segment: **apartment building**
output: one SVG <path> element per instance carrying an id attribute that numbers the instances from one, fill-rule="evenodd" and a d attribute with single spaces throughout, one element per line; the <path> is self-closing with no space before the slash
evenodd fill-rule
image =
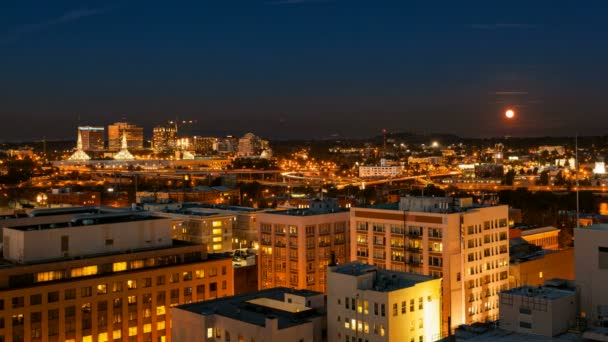
<path id="1" fill-rule="evenodd" d="M 323 294 L 318 292 L 303 290 L 295 290 L 281 287 L 263 290 L 251 293 L 202 302 L 182 305 L 171 309 L 173 320 L 172 336 L 174 341 L 271 341 L 318 342 L 327 341 L 324 337 L 326 333 L 326 313 Z"/>
<path id="2" fill-rule="evenodd" d="M 307 289 L 320 292 L 326 292 L 326 268 L 329 264 L 333 253 L 338 263 L 346 262 L 349 258 L 348 238 L 349 214 L 348 210 L 339 208 L 336 200 L 314 200 L 309 208 L 262 212 L 257 215 L 260 247 L 259 253 L 258 272 L 260 289 L 264 289 L 281 286 L 299 289 Z"/>
<path id="3" fill-rule="evenodd" d="M 438 340 L 441 335 L 441 279 L 434 278 L 418 274 L 384 270 L 378 267 L 357 261 L 328 267 L 328 293 L 327 297 L 328 341 L 347 341 L 351 342 L 366 341 L 370 342 L 391 341 L 410 341 L 421 342 Z"/>
<path id="4" fill-rule="evenodd" d="M 129 211 L 103 211 L 91 212 L 92 208 L 87 208 L 86 212 L 67 217 L 69 211 L 35 211 L 40 217 L 22 218 L 3 222 L 3 258 L 0 262 L 0 341 L 171 341 L 171 319 L 169 307 L 194 301 L 233 295 L 233 271 L 230 257 L 222 255 L 207 256 L 204 246 L 172 240 L 170 220 Z M 55 214 L 59 215 L 63 220 L 54 219 Z"/>
<path id="5" fill-rule="evenodd" d="M 508 235 L 508 207 L 499 205 L 487 206 L 475 206 L 470 198 L 403 197 L 399 204 L 370 208 L 352 208 L 350 213 L 351 225 L 351 259 L 364 262 L 382 269 L 417 273 L 443 279 L 443 304 L 442 317 L 443 335 L 459 325 L 498 319 L 498 293 L 508 287 L 509 246 Z"/>
<path id="6" fill-rule="evenodd" d="M 587 319 L 588 325 L 604 327 L 608 325 L 608 291 L 605 290 L 605 285 L 608 281 L 608 224 L 595 224 L 574 230 L 574 237 L 576 244 L 574 249 L 575 265 L 575 280 L 581 291 L 581 303 L 580 308 L 582 317 Z"/>

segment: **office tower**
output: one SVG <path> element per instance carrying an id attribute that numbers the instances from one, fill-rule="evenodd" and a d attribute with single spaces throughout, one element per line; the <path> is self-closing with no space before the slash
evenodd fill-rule
<path id="1" fill-rule="evenodd" d="M 326 330 L 326 317 L 323 293 L 304 290 L 296 290 L 285 288 L 272 288 L 251 293 L 221 298 L 209 301 L 182 305 L 172 309 L 172 336 L 174 341 L 253 341 L 318 342 L 327 341 L 324 337 Z"/>
<path id="2" fill-rule="evenodd" d="M 3 257 L 0 273 L 0 336 L 8 341 L 108 341 L 112 340 L 171 341 L 171 314 L 170 307 L 194 301 L 233 295 L 233 270 L 230 256 L 207 256 L 204 246 L 171 240 L 170 220 L 129 211 L 106 211 L 93 208 L 68 208 L 59 210 L 35 210 L 27 217 L 3 222 Z"/>
<path id="3" fill-rule="evenodd" d="M 259 284 L 261 289 L 283 286 L 325 292 L 326 288 L 326 269 L 333 253 L 338 262 L 348 262 L 348 225 L 349 215 L 348 210 L 340 209 L 335 200 L 314 200 L 309 209 L 297 209 L 263 212 L 257 215 L 260 248 L 259 257 Z"/>
<path id="4" fill-rule="evenodd" d="M 119 150 L 121 147 L 123 132 L 126 134 L 127 140 L 127 148 L 137 150 L 143 148 L 143 128 L 126 122 L 117 122 L 108 126 L 108 149 L 114 151 Z"/>
<path id="5" fill-rule="evenodd" d="M 177 125 L 163 125 L 161 126 L 157 126 L 153 128 L 153 148 L 156 153 L 172 153 L 176 149 L 177 137 Z"/>
<path id="6" fill-rule="evenodd" d="M 448 327 L 452 329 L 462 324 L 498 319 L 498 293 L 508 287 L 509 253 L 508 228 L 508 207 L 503 205 L 485 206 L 475 206 L 470 198 L 404 197 L 393 209 L 351 208 L 351 258 L 385 269 L 418 273 L 443 279 L 443 294 L 442 333 L 447 335 Z"/>
<path id="7" fill-rule="evenodd" d="M 217 146 L 218 139 L 214 137 L 208 137 L 194 136 L 193 139 L 194 150 L 197 154 L 206 155 L 212 154 Z"/>
<path id="8" fill-rule="evenodd" d="M 440 338 L 441 326 L 441 309 L 442 303 L 441 280 L 418 274 L 384 270 L 374 266 L 355 261 L 328 267 L 327 287 L 328 341 L 416 341 L 435 341 Z"/>
<path id="9" fill-rule="evenodd" d="M 86 151 L 100 151 L 104 150 L 105 140 L 105 131 L 104 127 L 81 126 L 77 128 L 82 138 L 83 150 Z"/>

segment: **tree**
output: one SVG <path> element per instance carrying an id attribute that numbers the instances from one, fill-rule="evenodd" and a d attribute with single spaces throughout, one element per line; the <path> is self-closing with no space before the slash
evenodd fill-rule
<path id="1" fill-rule="evenodd" d="M 512 169 L 505 174 L 504 183 L 505 185 L 509 185 L 509 186 L 513 185 L 514 180 L 515 176 L 515 171 Z"/>
<path id="2" fill-rule="evenodd" d="M 538 181 L 538 185 L 548 185 L 549 183 L 549 179 L 548 170 L 547 172 L 546 170 L 541 172 L 540 177 Z"/>

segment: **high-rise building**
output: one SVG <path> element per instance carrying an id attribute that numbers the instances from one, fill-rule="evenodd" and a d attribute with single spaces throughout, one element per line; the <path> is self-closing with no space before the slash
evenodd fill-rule
<path id="1" fill-rule="evenodd" d="M 207 255 L 204 246 L 171 240 L 170 220 L 129 211 L 122 212 L 114 210 L 110 212 L 92 208 L 69 209 L 37 210 L 31 213 L 42 216 L 6 220 L 3 224 L 3 258 L 0 276 L 0 339 L 10 341 L 171 341 L 171 314 L 170 307 L 188 302 L 217 298 L 233 294 L 233 271 L 231 257 L 220 255 Z"/>
<path id="2" fill-rule="evenodd" d="M 177 125 L 161 125 L 153 128 L 153 148 L 156 153 L 172 153 L 176 149 L 177 137 Z"/>
<path id="3" fill-rule="evenodd" d="M 418 273 L 443 279 L 443 293 L 442 334 L 448 334 L 448 328 L 454 328 L 461 324 L 498 319 L 498 293 L 508 287 L 509 255 L 508 222 L 508 207 L 504 205 L 486 206 L 475 206 L 470 198 L 404 197 L 393 209 L 351 208 L 351 258 L 385 269 Z"/>
<path id="4" fill-rule="evenodd" d="M 126 122 L 117 122 L 113 124 L 108 126 L 108 149 L 115 151 L 121 149 L 121 142 L 123 135 L 123 131 L 126 135 L 127 139 L 127 146 L 129 149 L 136 150 L 143 148 L 143 142 L 144 138 L 143 132 L 143 128 Z"/>
<path id="5" fill-rule="evenodd" d="M 104 150 L 105 140 L 105 131 L 104 127 L 80 126 L 78 129 L 82 139 L 83 151 L 100 151 Z"/>
<path id="6" fill-rule="evenodd" d="M 328 341 L 437 341 L 441 335 L 441 309 L 442 303 L 441 280 L 418 274 L 384 270 L 378 267 L 358 262 L 351 262 L 328 267 L 327 288 Z"/>
<path id="7" fill-rule="evenodd" d="M 194 151 L 198 154 L 204 155 L 208 155 L 212 153 L 215 149 L 217 147 L 217 143 L 218 139 L 214 137 L 208 137 L 194 136 L 193 139 Z"/>
<path id="8" fill-rule="evenodd" d="M 337 205 L 337 201 L 323 200 L 312 201 L 310 208 L 263 212 L 257 215 L 260 248 L 259 253 L 259 285 L 261 289 L 283 286 L 325 292 L 326 288 L 326 269 L 333 254 L 338 262 L 348 262 L 348 227 L 349 215 L 348 210 L 340 209 Z"/>
<path id="9" fill-rule="evenodd" d="M 174 341 L 232 341 L 236 342 L 247 341 L 292 341 L 321 342 L 326 341 L 326 315 L 324 301 L 324 297 L 322 293 L 305 290 L 295 290 L 287 288 L 272 288 L 251 293 L 221 298 L 209 301 L 188 304 L 179 306 L 172 309 L 172 336 Z"/>

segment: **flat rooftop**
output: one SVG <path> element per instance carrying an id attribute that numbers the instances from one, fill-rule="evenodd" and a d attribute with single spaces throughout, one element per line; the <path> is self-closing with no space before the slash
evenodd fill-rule
<path id="1" fill-rule="evenodd" d="M 521 296 L 532 298 L 541 299 L 549 301 L 567 297 L 571 296 L 575 294 L 575 290 L 566 288 L 559 288 L 551 286 L 542 286 L 538 287 L 534 286 L 523 286 L 521 287 L 515 288 L 508 290 L 502 292 L 501 294 Z"/>
<path id="2" fill-rule="evenodd" d="M 310 319 L 322 316 L 325 314 L 315 309 L 300 305 L 297 305 L 285 302 L 285 294 L 292 294 L 298 296 L 307 297 L 313 295 L 322 295 L 321 293 L 307 290 L 296 290 L 282 287 L 278 287 L 245 294 L 220 298 L 213 300 L 181 305 L 177 308 L 205 316 L 210 315 L 218 315 L 263 327 L 265 327 L 267 317 L 272 316 L 278 318 L 278 325 L 279 329 L 287 328 L 310 322 Z"/>
<path id="3" fill-rule="evenodd" d="M 265 213 L 278 215 L 295 216 L 306 216 L 323 215 L 327 214 L 338 213 L 349 212 L 349 209 L 345 208 L 332 208 L 334 209 L 324 210 L 298 209 L 277 210 L 273 211 L 266 211 Z"/>
<path id="4" fill-rule="evenodd" d="M 476 336 L 465 339 L 460 339 L 460 341 L 475 342 L 527 342 L 531 341 L 548 342 L 554 341 L 573 342 L 584 341 L 581 335 L 576 333 L 565 333 L 561 335 L 550 337 L 535 335 L 521 333 L 499 329 L 489 329 L 489 330 Z"/>
<path id="5" fill-rule="evenodd" d="M 380 292 L 387 292 L 411 287 L 423 282 L 432 280 L 436 278 L 428 276 L 413 273 L 384 270 L 372 265 L 366 264 L 359 262 L 351 262 L 337 265 L 333 272 L 357 277 L 366 274 L 374 272 L 375 276 L 373 285 L 368 289 Z"/>
<path id="6" fill-rule="evenodd" d="M 593 224 L 588 226 L 582 227 L 579 229 L 582 231 L 586 230 L 603 231 L 608 231 L 608 224 Z"/>
<path id="7" fill-rule="evenodd" d="M 53 229 L 86 226 L 106 224 L 126 223 L 140 221 L 148 221 L 162 219 L 166 219 L 162 217 L 153 216 L 140 212 L 121 212 L 117 213 L 86 214 L 74 215 L 70 220 L 66 221 L 51 223 L 31 224 L 25 225 L 9 226 L 4 228 L 27 231 Z"/>

